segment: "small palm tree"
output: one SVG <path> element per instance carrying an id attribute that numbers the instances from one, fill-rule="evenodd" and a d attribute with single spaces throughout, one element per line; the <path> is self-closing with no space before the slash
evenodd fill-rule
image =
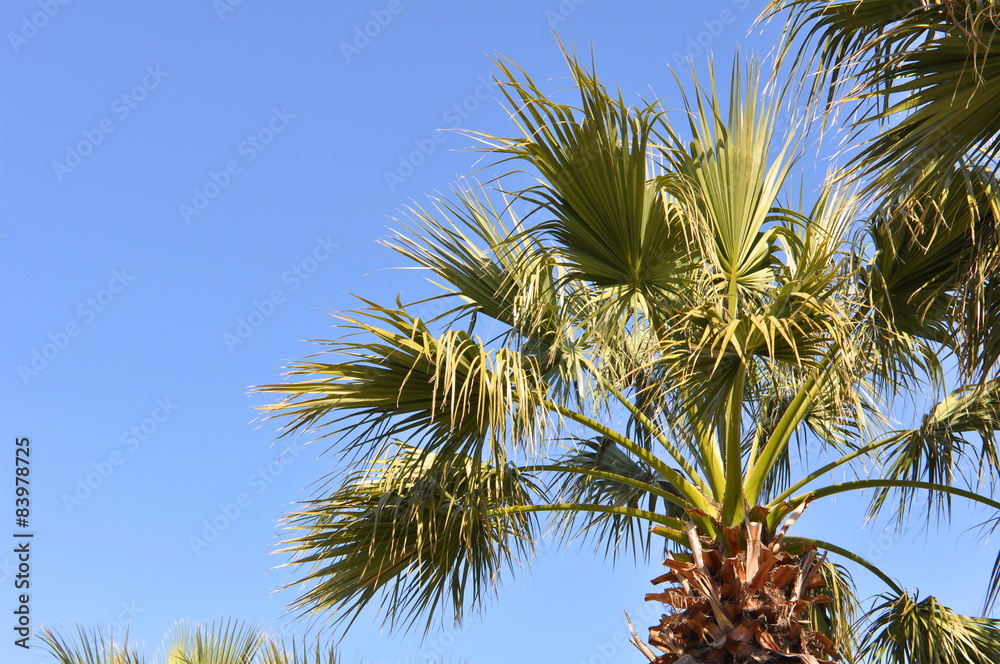
<path id="1" fill-rule="evenodd" d="M 934 204 L 955 211 L 949 233 L 908 234 L 931 204 L 901 192 L 895 204 L 872 210 L 831 176 L 810 203 L 794 210 L 787 193 L 802 137 L 795 127 L 783 133 L 783 102 L 798 98 L 794 87 L 763 79 L 756 64 L 734 66 L 728 100 L 698 81 L 686 99 L 686 129 L 674 125 L 656 102 L 631 107 L 569 56 L 580 106 L 556 103 L 516 66 L 498 60 L 501 88 L 519 133 L 512 138 L 476 134 L 488 154 L 511 168 L 494 189 L 469 184 L 427 207 L 412 207 L 387 245 L 431 273 L 447 312 L 428 320 L 414 314 L 425 302 L 384 306 L 363 300 L 359 309 L 339 314 L 336 333 L 321 352 L 290 367 L 291 381 L 258 388 L 285 397 L 266 411 L 285 420 L 285 433 L 313 432 L 347 465 L 330 476 L 330 487 L 289 515 L 286 551 L 306 588 L 292 606 L 304 614 L 332 614 L 349 621 L 375 600 L 390 625 L 430 627 L 443 610 L 456 620 L 491 596 L 502 576 L 528 561 L 542 532 L 601 541 L 612 558 L 629 553 L 664 561 L 663 588 L 646 598 L 665 605 L 664 617 L 634 644 L 656 664 L 852 661 L 873 664 L 976 664 L 1000 661 L 1000 623 L 961 615 L 906 590 L 870 562 L 835 543 L 795 535 L 792 526 L 810 503 L 847 492 L 874 490 L 873 516 L 888 506 L 900 517 L 926 496 L 929 513 L 959 498 L 1000 513 L 990 489 L 1000 470 L 993 435 L 1000 426 L 1000 387 L 993 363 L 983 362 L 977 375 L 952 371 L 949 358 L 965 353 L 968 340 L 950 334 L 977 250 L 983 220 L 999 208 L 996 178 L 987 169 L 966 169 Z M 872 611 L 859 612 L 849 570 L 842 563 L 874 573 L 888 588 Z M 908 423 L 892 416 L 923 401 L 928 384 L 934 394 L 924 415 Z"/>
<path id="2" fill-rule="evenodd" d="M 156 660 L 165 664 L 336 664 L 337 658 L 332 647 L 324 648 L 318 642 L 313 646 L 292 642 L 288 645 L 262 629 L 240 621 L 230 619 L 204 625 L 182 622 L 176 625 L 167 641 L 168 645 L 162 657 Z M 145 664 L 146 658 L 135 645 L 129 643 L 127 630 L 122 641 L 117 641 L 112 633 L 99 629 L 88 630 L 78 626 L 76 637 L 66 637 L 49 628 L 42 628 L 40 637 L 48 653 L 60 664 Z"/>

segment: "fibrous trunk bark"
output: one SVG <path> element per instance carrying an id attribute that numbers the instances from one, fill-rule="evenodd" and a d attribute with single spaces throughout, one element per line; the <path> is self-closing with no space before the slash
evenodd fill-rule
<path id="1" fill-rule="evenodd" d="M 650 628 L 649 644 L 663 653 L 652 661 L 656 664 L 831 664 L 840 658 L 833 642 L 826 636 L 810 629 L 809 612 L 813 605 L 829 601 L 822 591 L 826 584 L 821 568 L 823 563 L 814 548 L 792 553 L 782 545 L 783 537 L 767 537 L 760 522 L 748 522 L 743 527 L 723 528 L 717 542 L 704 542 L 692 524 L 688 529 L 691 556 L 671 556 L 663 563 L 671 571 L 653 580 L 654 584 L 669 583 L 676 584 L 659 592 L 647 594 L 646 600 L 666 603 L 674 610 L 664 615 L 659 624 Z"/>

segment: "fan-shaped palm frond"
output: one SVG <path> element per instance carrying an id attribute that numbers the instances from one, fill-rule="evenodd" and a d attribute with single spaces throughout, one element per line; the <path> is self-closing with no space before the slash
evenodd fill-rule
<path id="1" fill-rule="evenodd" d="M 228 619 L 204 625 L 183 621 L 178 623 L 173 630 L 166 656 L 166 664 L 242 664 L 255 661 L 262 652 L 268 641 L 268 635 L 258 627 L 236 620 Z"/>
<path id="2" fill-rule="evenodd" d="M 924 416 L 918 429 L 895 432 L 885 449 L 883 478 L 896 480 L 921 481 L 950 486 L 962 484 L 972 489 L 985 487 L 992 490 L 1000 473 L 996 435 L 1000 427 L 1000 381 L 991 381 L 985 384 L 963 388 L 945 397 Z M 916 508 L 916 491 L 904 487 L 896 490 L 900 499 L 894 515 L 898 523 L 904 523 L 909 512 Z M 931 492 L 927 494 L 928 520 L 935 506 L 950 508 L 951 501 L 948 495 Z M 892 491 L 883 489 L 872 503 L 873 515 L 881 509 Z M 978 447 L 967 437 L 974 433 L 980 440 Z"/>
<path id="3" fill-rule="evenodd" d="M 491 467 L 477 460 L 451 454 L 446 464 L 415 448 L 400 444 L 392 453 L 349 475 L 334 493 L 322 499 L 307 502 L 287 517 L 290 534 L 285 550 L 293 555 L 292 564 L 306 568 L 300 579 L 310 586 L 292 606 L 307 613 L 331 612 L 349 620 L 379 595 L 386 614 L 408 625 L 425 613 L 429 624 L 440 609 L 452 609 L 454 621 L 460 621 L 465 608 L 477 608 L 494 593 L 503 572 L 531 554 L 537 531 L 530 514 L 511 512 L 503 508 L 530 506 L 537 489 L 513 467 Z"/>
<path id="4" fill-rule="evenodd" d="M 873 664 L 992 664 L 1000 660 L 1000 621 L 982 618 L 971 618 L 954 613 L 931 597 L 921 600 L 916 596 L 906 593 L 880 595 L 882 602 L 871 611 L 875 616 L 862 639 L 862 650 Z"/>
<path id="5" fill-rule="evenodd" d="M 834 82 L 848 85 L 848 99 L 872 101 L 872 105 L 863 108 L 858 125 L 876 123 L 883 131 L 867 144 L 855 161 L 855 171 L 872 176 L 875 187 L 891 190 L 902 184 L 933 187 L 962 160 L 976 167 L 995 169 L 1000 155 L 1000 115 L 995 110 L 1000 91 L 1000 10 L 989 0 L 772 0 L 767 14 L 789 10 L 792 40 L 802 32 L 806 43 L 813 42 L 821 64 Z"/>
<path id="6" fill-rule="evenodd" d="M 245 622 L 229 618 L 205 624 L 182 621 L 176 624 L 167 639 L 166 648 L 157 660 L 166 664 L 336 664 L 338 659 L 332 645 L 324 647 L 318 640 L 310 646 L 304 638 L 301 643 L 291 642 L 290 646 L 267 631 Z M 78 626 L 76 638 L 65 638 L 56 630 L 44 626 L 39 634 L 45 648 L 59 664 L 141 664 L 147 660 L 134 645 L 128 643 L 128 631 L 120 644 L 112 634 L 99 628 L 91 630 Z"/>
<path id="7" fill-rule="evenodd" d="M 483 342 L 460 330 L 434 335 L 424 322 L 409 315 L 403 308 L 389 309 L 373 305 L 365 310 L 340 315 L 346 335 L 367 334 L 376 340 L 331 342 L 330 354 L 341 356 L 338 362 L 302 362 L 292 367 L 288 375 L 311 377 L 304 381 L 264 386 L 261 390 L 286 395 L 286 401 L 266 409 L 291 419 L 288 432 L 307 429 L 335 411 L 341 415 L 335 434 L 350 437 L 340 450 L 366 450 L 370 436 L 387 444 L 398 437 L 428 441 L 426 450 L 445 460 L 451 454 L 503 463 L 507 457 L 509 443 L 524 449 L 544 423 L 537 408 L 545 398 L 545 388 L 535 360 L 508 348 L 488 349 Z"/>
<path id="8" fill-rule="evenodd" d="M 571 276 L 598 286 L 616 289 L 624 296 L 633 293 L 655 300 L 682 289 L 694 265 L 690 262 L 682 227 L 655 181 L 650 180 L 653 134 L 660 112 L 654 104 L 630 108 L 620 96 L 612 96 L 595 76 L 569 57 L 571 72 L 582 100 L 579 108 L 552 102 L 522 70 L 502 60 L 497 63 L 503 75 L 500 87 L 523 136 L 507 138 L 479 135 L 493 154 L 524 161 L 540 176 L 539 185 L 517 194 L 554 217 L 541 228 L 557 243 Z"/>
<path id="9" fill-rule="evenodd" d="M 654 489 L 673 492 L 669 483 L 647 465 L 636 459 L 607 438 L 600 437 L 596 439 L 578 441 L 577 445 L 551 467 L 555 486 L 551 488 L 549 496 L 551 502 L 625 507 L 663 513 L 680 520 L 685 514 L 676 504 L 662 500 Z M 567 512 L 561 523 L 562 529 L 561 535 L 567 539 L 581 536 L 590 540 L 608 556 L 614 558 L 626 552 L 648 557 L 653 540 L 649 528 L 633 517 L 617 513 L 604 513 L 595 515 Z M 578 471 L 597 471 L 588 475 Z M 629 484 L 622 483 L 623 478 L 631 480 Z"/>
<path id="10" fill-rule="evenodd" d="M 144 664 L 145 658 L 134 646 L 128 643 L 128 634 L 127 629 L 119 642 L 112 631 L 106 632 L 100 628 L 88 630 L 78 625 L 76 637 L 65 637 L 55 630 L 48 627 L 42 627 L 39 636 L 45 650 L 60 664 Z"/>

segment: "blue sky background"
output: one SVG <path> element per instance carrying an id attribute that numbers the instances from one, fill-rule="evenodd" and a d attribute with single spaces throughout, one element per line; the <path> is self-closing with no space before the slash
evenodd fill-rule
<path id="1" fill-rule="evenodd" d="M 32 626 L 125 625 L 152 653 L 175 620 L 235 616 L 295 635 L 307 627 L 282 615 L 293 592 L 274 592 L 288 579 L 274 550 L 277 519 L 336 463 L 317 446 L 272 445 L 276 428 L 256 422 L 248 386 L 276 381 L 283 365 L 314 350 L 305 340 L 326 336 L 332 320 L 326 312 L 352 307 L 351 292 L 385 303 L 430 292 L 416 273 L 393 270 L 403 260 L 379 245 L 398 207 L 448 186 L 476 165 L 467 137 L 436 131 L 458 126 L 501 134 L 513 131 L 489 84 L 496 52 L 509 57 L 553 89 L 564 87 L 566 71 L 552 30 L 584 52 L 593 45 L 600 75 L 632 100 L 661 96 L 668 107 L 680 106 L 668 66 L 710 48 L 726 70 L 738 43 L 747 51 L 770 49 L 776 32 L 747 34 L 762 3 L 743 0 L 629 2 L 593 0 L 486 2 L 288 2 L 242 1 L 107 2 L 5 1 L 0 5 L 0 151 L 0 242 L 4 460 L 0 467 L 0 553 L 0 661 L 17 664 L 48 661 L 40 651 L 14 648 L 13 440 L 31 438 Z M 589 550 L 544 550 L 533 571 L 510 582 L 480 620 L 421 639 L 382 631 L 374 614 L 364 614 L 341 644 L 345 661 L 432 661 L 439 656 L 483 664 L 535 661 L 625 663 L 642 658 L 624 643 L 623 609 L 631 612 L 639 629 L 656 621 L 658 607 L 641 602 L 658 565 L 626 562 L 614 570 Z M 977 612 L 992 556 L 972 531 L 978 515 L 963 515 L 945 535 L 917 526 L 902 538 L 863 523 L 863 506 L 844 500 L 814 505 L 798 531 L 834 540 L 875 559 L 893 575 L 963 612 Z M 863 594 L 882 590 L 867 574 L 857 572 Z M 213 538 L 205 523 L 223 524 Z M 367 27 L 374 36 L 353 42 Z"/>

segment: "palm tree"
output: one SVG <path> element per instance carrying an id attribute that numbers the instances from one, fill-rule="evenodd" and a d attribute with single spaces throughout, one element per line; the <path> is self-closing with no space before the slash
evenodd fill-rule
<path id="1" fill-rule="evenodd" d="M 998 207 L 996 180 L 983 168 L 946 191 L 935 204 L 956 209 L 952 231 L 916 237 L 903 232 L 929 205 L 901 191 L 897 206 L 869 210 L 854 190 L 830 176 L 810 203 L 793 210 L 789 195 L 806 121 L 785 124 L 783 103 L 798 98 L 795 87 L 762 77 L 758 64 L 735 64 L 727 100 L 698 80 L 685 98 L 686 128 L 673 124 L 657 102 L 629 106 L 572 57 L 567 58 L 581 102 L 575 107 L 552 100 L 517 66 L 499 59 L 501 88 L 519 133 L 512 138 L 475 134 L 495 161 L 511 168 L 490 186 L 465 184 L 443 199 L 410 208 L 387 245 L 429 272 L 448 311 L 428 320 L 413 313 L 428 301 L 384 306 L 363 299 L 356 310 L 340 313 L 334 335 L 320 352 L 289 367 L 290 381 L 257 388 L 284 397 L 265 410 L 285 423 L 284 434 L 308 433 L 326 441 L 341 462 L 319 494 L 289 514 L 286 550 L 304 588 L 291 607 L 305 615 L 332 615 L 349 622 L 375 600 L 390 626 L 429 628 L 444 611 L 456 622 L 494 593 L 502 576 L 528 562 L 542 531 L 602 542 L 610 557 L 665 558 L 661 589 L 646 598 L 666 605 L 662 621 L 633 643 L 656 664 L 849 661 L 870 664 L 975 664 L 1000 661 L 1000 620 L 957 615 L 932 597 L 921 599 L 860 556 L 832 542 L 795 535 L 791 527 L 811 502 L 850 492 L 873 490 L 872 514 L 917 509 L 914 496 L 927 497 L 928 514 L 961 499 L 1000 515 L 990 482 L 999 475 L 994 433 L 1000 426 L 1000 381 L 950 370 L 969 340 L 948 334 L 967 284 L 958 280 L 978 257 L 965 246 L 979 229 L 977 213 Z M 871 571 L 887 589 L 870 612 L 858 610 L 850 569 Z M 917 404 L 925 408 L 923 417 L 897 422 Z"/>
<path id="2" fill-rule="evenodd" d="M 157 660 L 165 664 L 336 664 L 337 659 L 333 647 L 325 648 L 318 643 L 310 647 L 304 642 L 287 644 L 270 633 L 250 624 L 228 618 L 205 625 L 180 622 L 173 629 L 162 657 Z M 76 637 L 65 637 L 55 630 L 48 628 L 41 629 L 40 636 L 45 648 L 58 664 L 144 664 L 147 660 L 138 648 L 129 642 L 127 630 L 122 641 L 117 641 L 113 632 L 106 632 L 99 628 L 88 630 L 78 626 Z"/>

